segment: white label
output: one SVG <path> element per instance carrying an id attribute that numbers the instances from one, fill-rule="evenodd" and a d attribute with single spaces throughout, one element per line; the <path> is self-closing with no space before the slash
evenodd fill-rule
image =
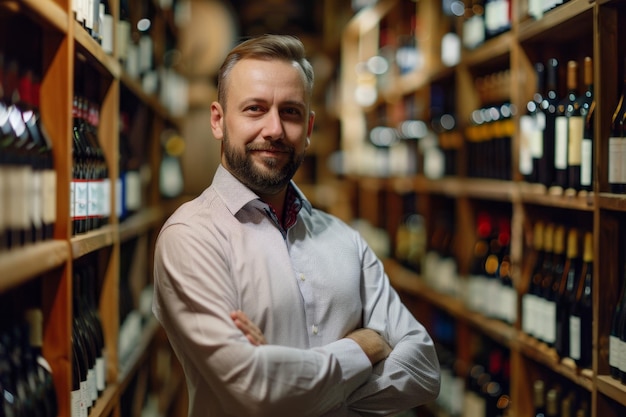
<path id="1" fill-rule="evenodd" d="M 544 309 L 545 313 L 545 330 L 544 341 L 549 344 L 553 344 L 556 339 L 556 303 L 553 301 L 546 300 Z"/>
<path id="2" fill-rule="evenodd" d="M 571 165 L 581 165 L 581 143 L 583 139 L 584 127 L 584 122 L 582 117 L 578 116 L 569 118 L 568 148 L 567 164 Z"/>
<path id="3" fill-rule="evenodd" d="M 618 137 L 609 137 L 609 148 L 608 175 L 608 179 L 610 184 L 617 184 L 621 180 L 622 174 L 622 145 L 621 143 L 622 139 Z"/>
<path id="4" fill-rule="evenodd" d="M 611 335 L 609 338 L 609 362 L 610 366 L 615 368 L 619 368 L 620 360 L 620 354 L 619 345 L 620 341 L 618 337 Z"/>
<path id="5" fill-rule="evenodd" d="M 81 409 L 82 405 L 81 393 L 80 388 L 79 389 L 71 392 L 71 417 L 82 417 Z"/>
<path id="6" fill-rule="evenodd" d="M 105 360 L 103 356 L 99 356 L 96 361 L 96 367 L 97 383 L 96 385 L 97 391 L 103 391 L 106 386 L 106 373 Z"/>
<path id="7" fill-rule="evenodd" d="M 75 180 L 74 183 L 74 218 L 79 219 L 86 219 L 88 211 L 88 185 L 87 181 L 83 180 Z"/>
<path id="8" fill-rule="evenodd" d="M 517 293 L 514 287 L 502 286 L 500 291 L 502 300 L 501 301 L 502 305 L 501 314 L 501 318 L 510 324 L 514 324 L 517 319 Z"/>
<path id="9" fill-rule="evenodd" d="M 535 127 L 534 119 L 529 115 L 525 115 L 520 117 L 520 129 L 521 133 L 520 137 L 519 158 L 519 170 L 522 175 L 531 175 L 533 166 L 532 161 L 533 157 L 532 152 L 532 138 Z"/>
<path id="10" fill-rule="evenodd" d="M 568 126 L 568 120 L 565 116 L 560 116 L 555 118 L 555 150 L 554 163 L 556 169 L 566 169 L 568 161 L 567 160 Z"/>
<path id="11" fill-rule="evenodd" d="M 620 339 L 618 345 L 619 353 L 618 358 L 619 356 L 619 361 L 618 368 L 619 368 L 621 372 L 626 372 L 626 342 Z"/>
<path id="12" fill-rule="evenodd" d="M 592 157 L 593 153 L 592 148 L 593 144 L 591 139 L 583 139 L 581 145 L 581 168 L 580 179 L 581 185 L 586 186 L 591 186 L 592 176 L 592 168 L 593 164 Z"/>
<path id="13" fill-rule="evenodd" d="M 574 316 L 570 316 L 569 326 L 570 336 L 570 357 L 575 360 L 580 359 L 581 355 L 581 321 L 580 317 Z"/>

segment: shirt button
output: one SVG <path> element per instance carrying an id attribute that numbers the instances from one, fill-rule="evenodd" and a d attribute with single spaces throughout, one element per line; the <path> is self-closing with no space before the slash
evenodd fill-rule
<path id="1" fill-rule="evenodd" d="M 312 327 L 312 331 L 314 335 L 317 335 L 318 334 L 318 330 L 319 330 L 317 325 L 313 325 Z"/>
<path id="2" fill-rule="evenodd" d="M 299 274 L 299 279 L 304 282 L 305 280 L 305 275 L 302 273 Z"/>

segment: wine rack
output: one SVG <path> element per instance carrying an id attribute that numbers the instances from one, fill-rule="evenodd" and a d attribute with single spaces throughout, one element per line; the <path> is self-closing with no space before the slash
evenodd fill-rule
<path id="1" fill-rule="evenodd" d="M 158 413 L 185 414 L 184 380 L 162 331 L 147 308 L 151 282 L 151 254 L 156 234 L 169 211 L 163 208 L 158 178 L 162 151 L 160 135 L 164 129 L 181 130 L 182 114 L 169 106 L 140 73 L 130 73 L 121 56 L 119 43 L 107 52 L 95 36 L 89 33 L 82 22 L 77 21 L 73 7 L 77 2 L 66 0 L 18 0 L 0 2 L 0 18 L 9 20 L 18 18 L 27 23 L 26 30 L 2 35 L 1 46 L 9 44 L 15 49 L 36 47 L 31 54 L 42 69 L 39 109 L 43 123 L 52 143 L 54 169 L 56 173 L 56 216 L 52 238 L 0 250 L 0 294 L 6 300 L 25 296 L 26 289 L 36 290 L 29 295 L 43 314 L 43 355 L 50 364 L 55 385 L 59 416 L 70 416 L 73 372 L 72 330 L 73 310 L 72 294 L 74 273 L 87 262 L 97 266 L 88 283 L 97 293 L 97 309 L 102 325 L 106 355 L 106 386 L 90 409 L 91 416 L 137 415 L 145 405 L 145 398 L 152 398 Z M 73 179 L 73 126 L 72 107 L 77 78 L 82 73 L 89 73 L 88 78 L 79 80 L 81 86 L 89 86 L 91 97 L 99 108 L 99 122 L 95 131 L 106 160 L 110 213 L 107 222 L 84 233 L 74 233 L 70 190 Z M 140 15 L 149 13 L 153 25 L 150 34 L 157 66 L 166 65 L 160 56 L 177 41 L 172 9 L 152 0 L 133 2 L 115 0 L 104 2 L 115 24 L 128 17 L 135 26 Z M 150 179 L 142 182 L 132 210 L 120 212 L 116 185 L 122 169 L 120 165 L 120 114 L 122 110 L 131 112 L 129 123 L 134 126 L 134 153 L 140 148 L 143 173 L 150 172 Z M 132 348 L 121 359 L 122 329 L 120 304 L 127 301 L 127 310 L 140 315 L 134 341 L 123 344 Z M 11 312 L 3 310 L 6 321 L 12 321 Z M 129 281 L 127 295 L 119 284 Z M 165 371 L 162 358 L 167 358 Z M 126 7 L 130 8 L 128 16 L 124 12 Z"/>
<path id="2" fill-rule="evenodd" d="M 462 39 L 464 26 L 477 11 L 473 6 L 491 2 L 461 1 L 466 13 L 455 16 L 446 13 L 442 5 L 460 2 L 417 2 L 388 0 L 354 16 L 342 35 L 342 113 L 341 121 L 342 147 L 347 159 L 344 181 L 352 196 L 352 214 L 387 232 L 391 243 L 385 265 L 391 282 L 414 313 L 436 335 L 440 314 L 452 317 L 455 342 L 445 348 L 453 350 L 452 373 L 465 380 L 476 357 L 479 353 L 471 340 L 482 337 L 507 349 L 510 356 L 509 415 L 522 416 L 534 415 L 533 384 L 540 378 L 547 386 L 558 386 L 580 398 L 589 417 L 618 417 L 626 411 L 626 386 L 609 375 L 609 338 L 612 316 L 623 280 L 625 242 L 622 237 L 626 223 L 626 198 L 611 192 L 608 172 L 611 119 L 619 98 L 626 32 L 623 24 L 626 17 L 626 2 L 618 0 L 569 0 L 532 18 L 531 9 L 539 3 L 528 0 L 510 0 L 510 26 L 501 33 L 488 37 L 472 47 L 459 47 L 457 63 L 443 64 L 441 42 L 451 26 Z M 592 58 L 594 94 L 596 103 L 593 133 L 593 187 L 592 192 L 560 193 L 526 180 L 519 167 L 522 138 L 520 120 L 538 84 L 534 64 L 555 57 L 559 63 L 558 83 L 559 99 L 565 95 L 565 69 L 569 60 L 577 60 L 580 69 L 585 56 Z M 522 299 L 527 290 L 535 255 L 532 238 L 535 222 L 551 222 L 578 229 L 578 236 L 591 231 L 593 244 L 593 286 L 592 365 L 584 370 L 558 356 L 555 349 L 522 331 Z M 484 212 L 505 217 L 510 221 L 511 276 L 517 296 L 517 319 L 512 325 L 469 307 L 466 298 L 475 242 L 477 218 Z M 403 123 L 430 122 L 440 148 L 435 150 L 427 134 L 410 137 L 398 132 L 396 145 L 414 147 L 410 140 L 418 139 L 416 164 L 399 173 L 387 171 L 371 161 L 387 157 L 389 166 L 396 164 L 393 149 L 378 149 L 368 142 L 369 130 L 376 124 L 401 131 Z M 456 262 L 456 277 L 431 280 L 421 266 L 398 257 L 396 236 L 405 236 L 407 226 L 401 223 L 413 213 L 422 217 L 422 256 L 443 246 L 440 257 L 452 256 Z M 503 147 L 496 152 L 473 153 L 473 112 L 496 102 L 512 104 L 517 111 L 510 116 L 512 130 L 498 134 L 510 139 L 510 148 Z M 384 76 L 353 72 L 374 55 L 389 56 L 388 47 L 398 48 L 392 40 L 406 32 L 413 32 L 420 57 L 416 66 L 407 73 L 392 67 Z M 454 231 L 447 244 L 441 244 L 438 218 L 446 216 Z M 453 169 L 427 166 L 431 161 L 444 161 L 451 149 L 455 151 Z M 500 82 L 500 96 L 485 99 L 485 84 Z M 455 117 L 456 125 L 448 130 L 438 117 L 447 112 Z M 475 175 L 477 169 L 505 167 L 505 174 Z M 439 409 L 427 412 L 439 416 L 449 410 Z M 369 97 L 354 93 L 369 88 Z M 579 88 L 583 92 L 581 70 Z"/>

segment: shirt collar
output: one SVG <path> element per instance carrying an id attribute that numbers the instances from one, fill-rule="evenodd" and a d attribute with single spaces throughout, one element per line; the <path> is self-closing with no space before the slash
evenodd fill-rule
<path id="1" fill-rule="evenodd" d="M 257 202 L 261 202 L 260 197 L 234 177 L 221 163 L 217 169 L 211 185 L 224 202 L 231 214 L 235 215 L 244 207 L 250 203 Z M 303 207 L 310 213 L 312 209 L 311 205 L 299 188 L 298 188 L 292 180 L 289 185 L 293 190 L 301 201 Z M 266 206 L 266 203 L 261 203 Z"/>

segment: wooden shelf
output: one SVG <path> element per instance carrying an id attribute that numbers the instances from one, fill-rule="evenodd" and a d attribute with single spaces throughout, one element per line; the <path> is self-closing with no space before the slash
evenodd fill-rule
<path id="1" fill-rule="evenodd" d="M 69 29 L 69 17 L 65 10 L 56 3 L 51 1 L 31 0 L 22 0 L 18 1 L 14 0 L 12 1 L 4 1 L 0 6 L 0 8 L 6 8 L 15 12 L 23 13 L 33 18 L 41 24 L 45 26 L 51 27 L 63 34 L 67 34 Z"/>
<path id="2" fill-rule="evenodd" d="M 101 74 L 113 78 L 119 78 L 121 73 L 121 65 L 114 57 L 106 53 L 102 48 L 77 21 L 73 21 L 74 27 L 74 36 L 77 47 L 77 52 L 79 59 L 90 62 L 90 64 L 99 69 Z"/>
<path id="3" fill-rule="evenodd" d="M 626 407 L 626 386 L 608 375 L 598 375 L 596 380 L 598 391 L 622 405 Z"/>
<path id="4" fill-rule="evenodd" d="M 584 28 L 591 29 L 591 25 L 594 5 L 594 1 L 580 0 L 572 0 L 548 12 L 539 20 L 528 19 L 520 23 L 517 37 L 520 42 L 539 42 L 549 40 L 553 43 L 572 38 L 572 34 L 577 31 L 582 34 Z"/>
<path id="5" fill-rule="evenodd" d="M 83 256 L 114 244 L 117 239 L 117 227 L 112 225 L 107 225 L 98 229 L 79 235 L 77 235 L 71 238 L 72 258 L 77 259 Z"/>
<path id="6" fill-rule="evenodd" d="M 63 240 L 53 240 L 40 243 L 33 244 L 20 248 L 11 250 L 0 254 L 0 292 L 4 291 L 27 281 L 32 278 L 56 268 L 63 266 L 69 258 L 70 251 L 68 243 Z"/>

